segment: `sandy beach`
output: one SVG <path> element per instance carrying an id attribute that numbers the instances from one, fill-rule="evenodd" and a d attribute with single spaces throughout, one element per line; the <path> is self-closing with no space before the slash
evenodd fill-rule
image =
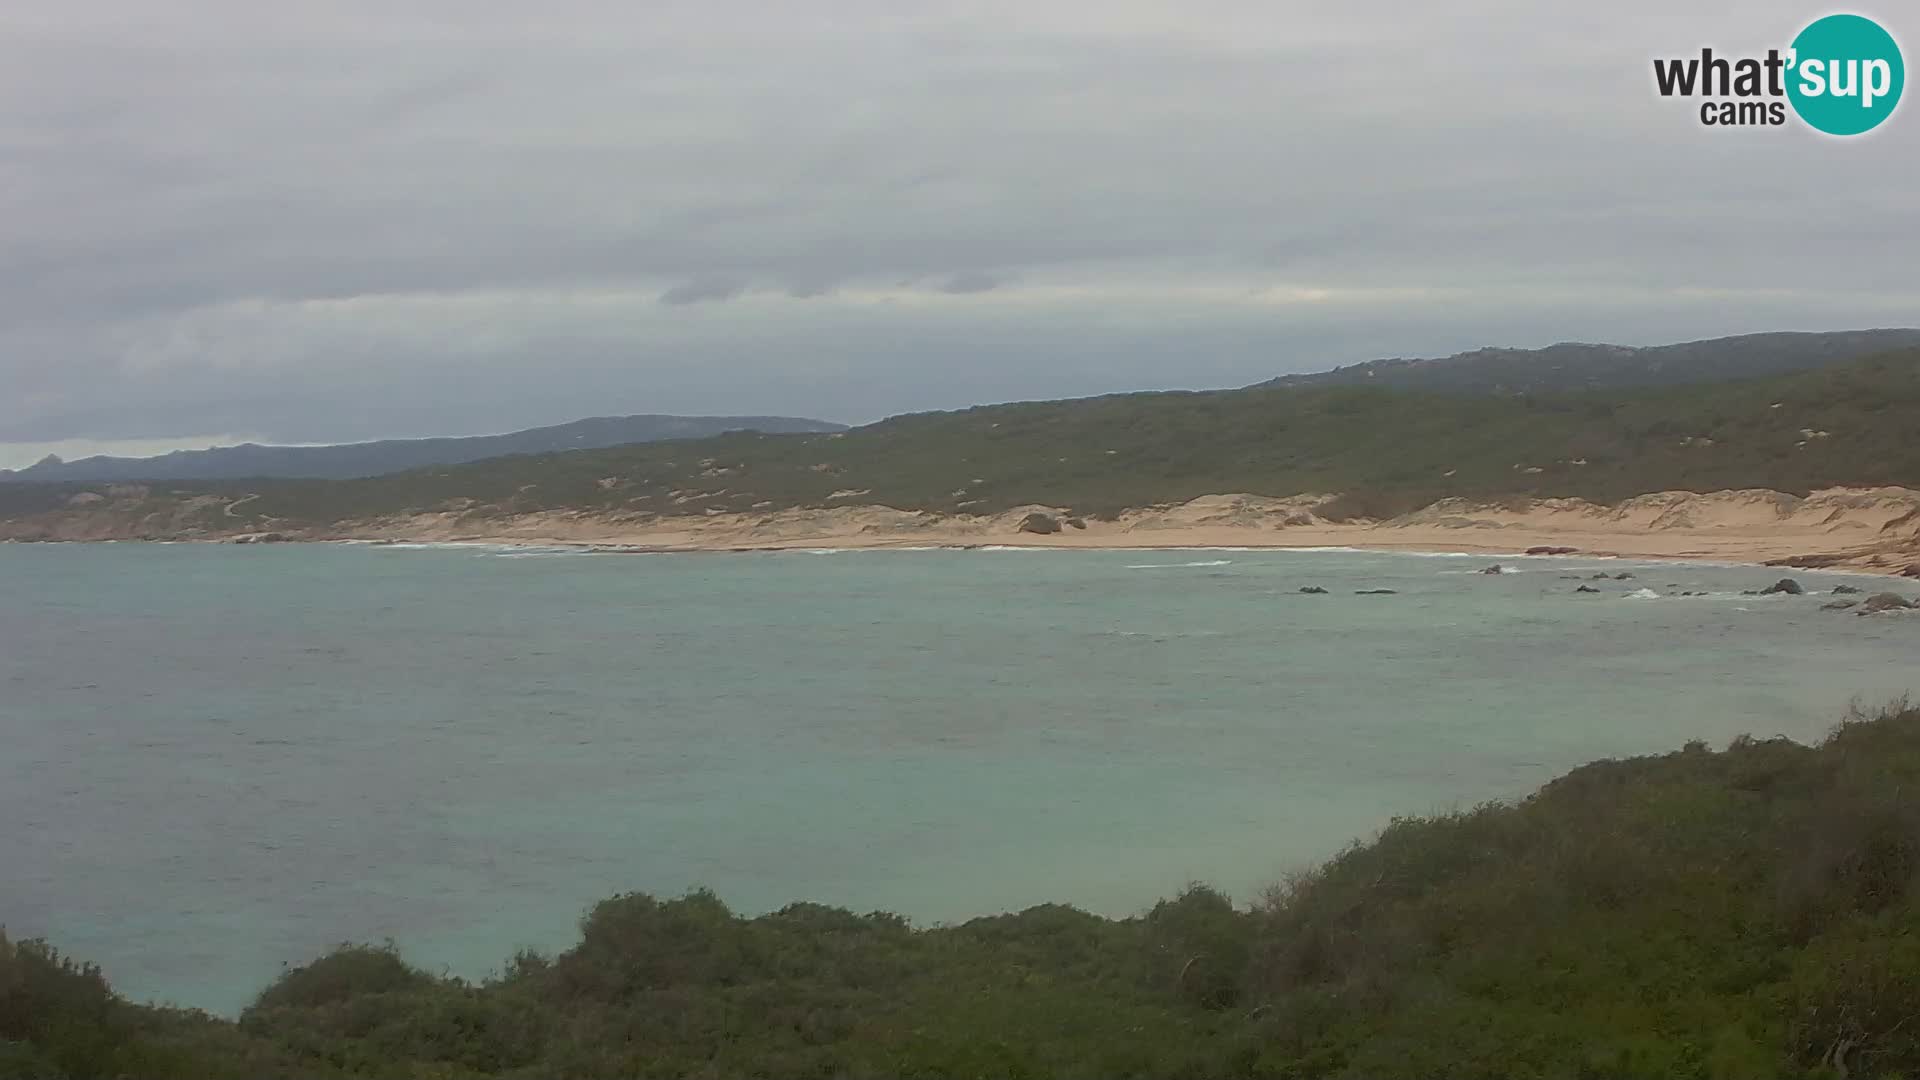
<path id="1" fill-rule="evenodd" d="M 1803 497 L 1767 490 L 1654 493 L 1607 505 L 1572 498 L 1490 503 L 1450 499 L 1383 521 L 1329 521 L 1316 512 L 1331 496 L 1314 492 L 1281 498 L 1248 494 L 1207 495 L 1179 504 L 1129 510 L 1110 520 L 1076 517 L 1070 508 L 1028 505 L 991 515 L 954 515 L 870 505 L 697 515 L 611 514 L 599 511 L 558 511 L 505 516 L 470 510 L 419 512 L 316 526 L 277 522 L 269 533 L 205 529 L 193 503 L 150 501 L 137 489 L 43 513 L 0 521 L 0 540 L 41 541 L 163 540 L 229 542 L 279 541 L 444 542 L 579 546 L 610 551 L 709 552 L 764 550 L 1014 546 L 1045 548 L 1342 548 L 1511 555 L 1552 553 L 1829 567 L 1920 577 L 1920 490 L 1887 487 L 1826 489 Z M 1038 514 L 1042 532 L 1026 527 Z"/>
<path id="2" fill-rule="evenodd" d="M 1328 496 L 1313 494 L 1282 498 L 1240 494 L 1206 495 L 1183 504 L 1129 511 L 1114 520 L 1075 519 L 1065 507 L 1025 506 L 990 516 L 946 515 L 873 506 L 702 516 L 624 518 L 582 513 L 548 513 L 479 520 L 464 514 L 422 514 L 341 525 L 333 535 L 302 538 L 566 545 L 641 551 L 709 551 L 1009 546 L 1128 549 L 1213 547 L 1292 548 L 1334 547 L 1504 555 L 1558 553 L 1761 563 L 1793 560 L 1801 564 L 1920 575 L 1920 492 L 1902 488 L 1820 490 L 1804 498 L 1765 490 L 1651 493 L 1609 507 L 1575 499 L 1540 500 L 1515 506 L 1446 500 L 1402 517 L 1376 522 L 1330 522 L 1312 512 Z M 1057 532 L 1022 531 L 1031 514 L 1044 514 L 1061 524 Z"/>

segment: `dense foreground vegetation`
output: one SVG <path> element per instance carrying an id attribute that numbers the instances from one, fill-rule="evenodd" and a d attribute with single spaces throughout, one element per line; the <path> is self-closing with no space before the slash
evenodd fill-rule
<path id="1" fill-rule="evenodd" d="M 604 901 L 584 918 L 580 943 L 555 957 L 520 955 L 478 986 L 411 970 L 390 947 L 351 946 L 282 975 L 237 1022 L 130 1004 L 113 995 L 100 974 L 37 943 L 0 943 L 0 1077 L 518 1076 L 768 1076 L 1769 1077 L 1912 1076 L 1920 1067 L 1920 708 L 1846 721 L 1817 749 L 1778 739 L 1584 766 L 1519 803 L 1401 822 L 1242 910 L 1198 886 L 1135 919 L 1111 921 L 1053 905 L 935 930 L 808 904 L 745 920 L 705 892 L 665 902 L 635 894 Z"/>

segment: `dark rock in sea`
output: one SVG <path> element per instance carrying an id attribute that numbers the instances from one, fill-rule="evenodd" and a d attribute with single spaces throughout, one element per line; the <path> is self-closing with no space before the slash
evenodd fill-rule
<path id="1" fill-rule="evenodd" d="M 1576 574 L 1563 574 L 1558 576 L 1560 580 L 1573 580 L 1577 581 L 1582 580 L 1581 576 Z"/>
<path id="2" fill-rule="evenodd" d="M 1496 563 L 1481 569 L 1478 573 L 1486 575 L 1498 575 L 1504 573 L 1504 567 L 1500 564 Z"/>
<path id="3" fill-rule="evenodd" d="M 1590 575 L 1588 580 L 1610 580 L 1612 576 L 1604 571 Z"/>
<path id="4" fill-rule="evenodd" d="M 1860 604 L 1859 614 L 1866 615 L 1889 611 L 1913 610 L 1918 606 L 1911 600 L 1891 592 L 1883 592 L 1872 595 Z"/>
<path id="5" fill-rule="evenodd" d="M 1528 548 L 1524 553 L 1530 556 L 1547 555 L 1564 555 L 1577 553 L 1577 548 L 1565 546 L 1537 546 Z"/>
<path id="6" fill-rule="evenodd" d="M 1773 595 L 1777 594 L 1796 595 L 1802 595 L 1804 590 L 1798 582 L 1791 578 L 1783 578 L 1759 592 L 1759 595 Z"/>
<path id="7" fill-rule="evenodd" d="M 1613 580 L 1630 580 L 1634 578 L 1634 574 L 1627 572 L 1621 572 L 1613 575 Z"/>
<path id="8" fill-rule="evenodd" d="M 1844 610 L 1854 607 L 1861 602 L 1854 600 L 1838 600 L 1825 603 L 1821 605 L 1821 610 Z"/>
<path id="9" fill-rule="evenodd" d="M 1038 512 L 1032 512 L 1024 517 L 1018 527 L 1018 532 L 1045 535 L 1061 532 L 1061 525 L 1058 519 L 1049 514 Z"/>
<path id="10" fill-rule="evenodd" d="M 1834 587 L 1832 591 L 1832 595 L 1842 595 L 1857 594 L 1863 591 L 1858 588 L 1848 585 L 1842 584 Z"/>
<path id="11" fill-rule="evenodd" d="M 1369 590 L 1356 590 L 1354 595 L 1393 595 L 1397 593 L 1397 590 L 1389 589 L 1371 589 Z"/>
<path id="12" fill-rule="evenodd" d="M 1065 519 L 1064 524 L 1075 529 L 1084 530 L 1087 526 L 1085 520 L 1079 517 L 1070 517 Z"/>
<path id="13" fill-rule="evenodd" d="M 1602 590 L 1584 584 L 1577 587 L 1575 591 L 1578 593 L 1598 593 Z"/>
<path id="14" fill-rule="evenodd" d="M 1791 567 L 1806 569 L 1815 569 L 1835 565 L 1844 561 L 1850 556 L 1843 554 L 1828 553 L 1824 554 L 1809 554 L 1795 555 L 1766 561 L 1763 565 Z"/>
<path id="15" fill-rule="evenodd" d="M 1328 590 L 1322 587 L 1316 586 L 1303 586 L 1298 591 L 1303 594 L 1309 594 L 1322 595 L 1327 594 Z"/>

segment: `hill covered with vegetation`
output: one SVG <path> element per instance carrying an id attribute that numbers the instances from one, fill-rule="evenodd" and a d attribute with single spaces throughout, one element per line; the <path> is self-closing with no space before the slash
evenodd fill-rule
<path id="1" fill-rule="evenodd" d="M 1817 749 L 1778 739 L 1586 765 L 1519 802 L 1402 821 L 1244 908 L 1198 886 L 1136 918 L 1112 921 L 1055 905 L 934 929 L 805 903 L 746 919 L 706 892 L 666 901 L 635 894 L 603 901 L 583 919 L 580 943 L 556 956 L 515 955 L 493 979 L 473 985 L 411 969 L 391 947 L 349 946 L 277 978 L 236 1022 L 122 1001 L 99 973 L 36 942 L 0 943 L 0 1076 L 75 1078 L 734 1076 L 963 1077 L 1892 1077 L 1920 1073 L 1920 879 L 1920 710 L 1904 707 L 1844 723 Z"/>
<path id="2" fill-rule="evenodd" d="M 734 431 L 815 432 L 843 430 L 843 425 L 785 417 L 705 417 L 657 415 L 592 418 L 498 435 L 388 440 L 313 446 L 240 445 L 181 451 L 145 458 L 98 456 L 66 462 L 53 455 L 21 471 L 0 470 L 0 482 L 87 483 L 290 477 L 309 478 L 353 478 L 509 455 L 589 449 L 660 440 L 698 438 Z"/>
<path id="3" fill-rule="evenodd" d="M 458 511 L 477 519 L 555 509 L 640 517 L 866 504 L 951 513 L 990 513 L 1036 502 L 1095 516 L 1218 493 L 1341 493 L 1322 513 L 1330 517 L 1386 517 L 1447 498 L 1578 496 L 1608 502 L 1653 491 L 1770 488 L 1795 494 L 1836 485 L 1919 485 L 1920 347 L 1790 375 L 1682 386 L 1521 396 L 1418 393 L 1369 385 L 1140 394 L 1002 405 L 902 416 L 842 433 L 783 435 L 749 433 L 558 454 L 516 456 L 356 480 L 184 484 L 142 489 L 122 500 L 136 514 L 193 499 L 193 517 L 171 518 L 160 536 L 308 527 L 424 511 Z M 18 518 L 102 498 L 102 488 L 0 484 L 0 517 Z"/>
<path id="4" fill-rule="evenodd" d="M 1272 386 L 1366 385 L 1446 393 L 1518 395 L 1687 384 L 1769 376 L 1812 369 L 1896 349 L 1920 346 L 1920 329 L 1880 329 L 1821 333 L 1763 333 L 1647 347 L 1566 342 L 1539 349 L 1486 348 L 1439 358 L 1388 358 L 1321 372 L 1281 376 L 1262 385 Z"/>

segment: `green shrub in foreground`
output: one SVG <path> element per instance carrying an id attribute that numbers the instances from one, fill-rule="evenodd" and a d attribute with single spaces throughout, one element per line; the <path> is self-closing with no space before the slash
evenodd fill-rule
<path id="1" fill-rule="evenodd" d="M 1775 738 L 1583 766 L 1520 802 L 1398 822 L 1243 909 L 1199 885 L 1133 919 L 1109 920 L 1057 905 L 932 929 L 807 903 L 744 919 L 706 891 L 668 900 L 633 893 L 601 902 L 583 919 L 580 943 L 552 958 L 523 953 L 481 985 L 433 977 L 407 966 L 392 947 L 345 946 L 276 980 L 237 1024 L 120 1001 L 97 972 L 36 943 L 0 942 L 0 1076 L 345 1076 L 417 1077 L 678 1076 L 1821 1077 L 1920 1076 L 1920 813 L 1920 711 L 1900 706 L 1874 718 L 1852 717 L 1815 749 Z"/>

